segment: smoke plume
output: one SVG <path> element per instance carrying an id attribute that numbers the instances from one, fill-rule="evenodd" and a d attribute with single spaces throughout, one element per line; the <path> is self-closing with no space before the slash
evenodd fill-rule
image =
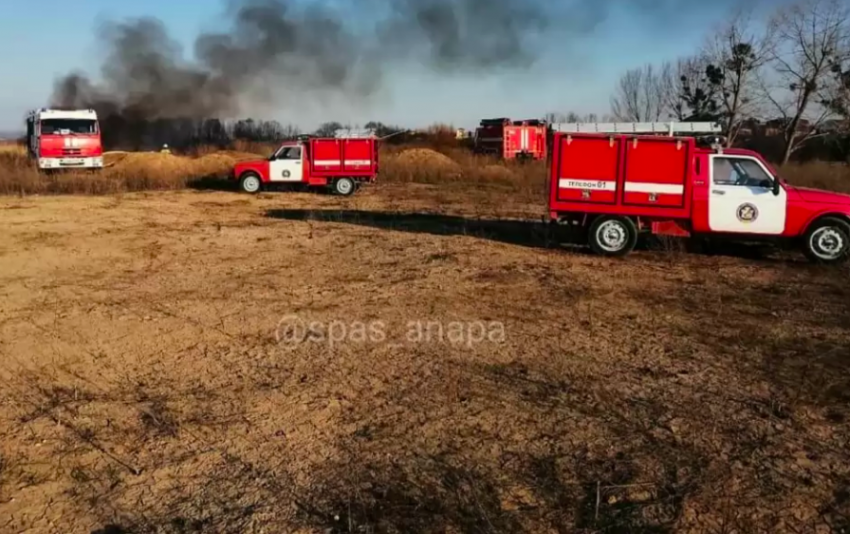
<path id="1" fill-rule="evenodd" d="M 103 117 L 111 117 L 113 127 L 135 123 L 171 119 L 200 119 L 237 116 L 246 103 L 281 103 L 291 97 L 321 99 L 330 92 L 356 100 L 371 95 L 380 85 L 384 70 L 411 60 L 438 71 L 483 70 L 532 64 L 537 53 L 526 44 L 530 35 L 543 29 L 545 18 L 539 4 L 522 0 L 357 0 L 357 10 L 336 6 L 287 0 L 237 0 L 229 5 L 227 31 L 201 34 L 195 41 L 193 58 L 189 60 L 159 20 L 150 18 L 108 23 L 97 34 L 106 53 L 97 83 L 80 73 L 71 73 L 55 83 L 53 105 L 96 108 Z"/>
<path id="2" fill-rule="evenodd" d="M 195 41 L 193 53 L 189 59 L 159 20 L 153 18 L 107 23 L 97 33 L 106 53 L 97 82 L 80 73 L 71 73 L 56 82 L 52 103 L 59 106 L 95 108 L 109 127 L 104 126 L 105 135 L 115 142 L 119 136 L 153 122 L 231 118 L 259 104 L 285 105 L 292 100 L 321 102 L 330 95 L 359 101 L 370 96 L 381 86 L 384 73 L 398 66 L 414 64 L 442 75 L 461 73 L 476 74 L 530 66 L 538 59 L 542 35 L 551 29 L 574 36 L 590 33 L 614 9 L 629 5 L 656 12 L 683 13 L 682 2 L 635 0 L 344 0 L 230 0 L 226 10 L 225 31 L 201 34 Z M 558 45 L 568 47 L 570 43 L 561 39 Z"/>

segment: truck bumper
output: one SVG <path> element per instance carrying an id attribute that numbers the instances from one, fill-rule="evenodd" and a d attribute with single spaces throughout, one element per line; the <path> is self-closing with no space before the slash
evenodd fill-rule
<path id="1" fill-rule="evenodd" d="M 99 169 L 103 168 L 103 156 L 96 157 L 87 157 L 43 158 L 38 158 L 38 168 L 46 170 L 65 169 L 81 168 L 86 169 Z"/>

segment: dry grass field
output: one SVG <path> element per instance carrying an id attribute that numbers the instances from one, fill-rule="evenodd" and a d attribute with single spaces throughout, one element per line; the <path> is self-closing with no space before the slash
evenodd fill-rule
<path id="1" fill-rule="evenodd" d="M 561 246 L 542 223 L 544 168 L 503 166 L 449 151 L 449 162 L 423 149 L 386 152 L 382 181 L 347 199 L 315 193 L 264 193 L 254 197 L 209 189 L 210 177 L 221 174 L 243 151 L 194 155 L 114 154 L 102 175 L 38 177 L 13 149 L 0 154 L 0 362 L 0 532 L 97 533 L 665 533 L 847 532 L 850 526 L 850 269 L 813 267 L 795 254 L 743 249 L 707 256 L 648 246 L 625 260 L 604 259 Z M 841 181 L 838 166 L 785 169 L 794 182 Z M 287 336 L 293 326 L 303 327 L 296 343 Z"/>
<path id="2" fill-rule="evenodd" d="M 236 161 L 269 155 L 276 147 L 260 143 L 237 143 L 233 150 L 220 150 L 209 147 L 202 147 L 186 154 L 174 155 L 153 152 L 145 153 L 109 152 L 105 154 L 105 170 L 97 174 L 71 172 L 47 177 L 40 175 L 27 158 L 23 147 L 16 144 L 0 145 L 0 195 L 59 194 L 110 194 L 126 192 L 183 189 L 189 187 L 210 187 L 226 176 Z M 464 149 L 441 146 L 438 150 L 424 147 L 388 147 L 381 152 L 381 180 L 386 182 L 436 184 L 465 188 L 479 185 L 525 196 L 536 202 L 545 196 L 546 169 L 544 163 L 515 164 L 498 161 L 488 157 L 476 156 Z M 850 193 L 850 168 L 846 165 L 817 162 L 802 165 L 793 163 L 781 169 L 781 175 L 794 184 Z"/>

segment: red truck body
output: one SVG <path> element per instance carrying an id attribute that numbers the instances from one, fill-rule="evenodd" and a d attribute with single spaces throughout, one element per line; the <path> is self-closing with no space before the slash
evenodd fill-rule
<path id="1" fill-rule="evenodd" d="M 284 142 L 276 152 L 269 159 L 241 162 L 234 167 L 232 178 L 239 181 L 242 191 L 256 193 L 265 185 L 301 184 L 318 187 L 329 187 L 340 195 L 352 195 L 359 185 L 376 181 L 379 164 L 377 140 L 373 137 L 362 137 L 358 138 L 313 138 Z"/>
<path id="2" fill-rule="evenodd" d="M 850 254 L 850 195 L 792 186 L 780 178 L 773 167 L 758 154 L 747 150 L 699 146 L 694 137 L 580 133 L 554 133 L 550 171 L 549 210 L 551 220 L 583 228 L 594 251 L 610 255 L 620 255 L 630 252 L 637 237 L 629 234 L 644 232 L 664 235 L 789 240 L 800 245 L 811 259 L 821 262 L 842 261 Z"/>
<path id="3" fill-rule="evenodd" d="M 44 171 L 64 169 L 82 169 L 97 170 L 103 167 L 103 151 L 100 130 L 96 112 L 90 109 L 80 110 L 54 109 L 37 109 L 28 114 L 26 121 L 28 155 L 36 162 L 39 169 Z"/>
<path id="4" fill-rule="evenodd" d="M 475 133 L 475 148 L 477 152 L 493 154 L 507 160 L 516 159 L 534 159 L 539 160 L 546 159 L 548 151 L 548 127 L 543 121 L 535 120 L 514 121 L 505 118 L 482 120 Z"/>

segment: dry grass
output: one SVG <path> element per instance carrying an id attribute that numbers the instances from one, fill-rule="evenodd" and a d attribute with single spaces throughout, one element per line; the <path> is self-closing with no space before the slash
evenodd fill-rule
<path id="1" fill-rule="evenodd" d="M 442 184 L 383 183 L 351 198 L 301 193 L 249 196 L 193 191 L 93 197 L 0 197 L 0 289 L 0 532 L 200 533 L 580 533 L 716 533 L 847 532 L 850 514 L 850 297 L 846 270 L 818 268 L 796 256 L 770 255 L 758 261 L 730 255 L 703 256 L 641 251 L 623 262 L 567 251 L 548 243 L 544 225 L 526 222 L 541 205 L 513 206 L 500 189 L 453 190 Z M 386 340 L 345 339 L 323 344 L 319 326 L 301 344 L 279 344 L 275 334 L 279 318 L 294 314 L 310 322 L 385 322 Z M 503 342 L 410 341 L 406 324 L 415 321 L 500 321 L 506 332 Z"/>
<path id="2" fill-rule="evenodd" d="M 804 164 L 789 164 L 780 169 L 780 174 L 791 183 L 795 185 L 835 191 L 846 193 L 850 193 L 850 166 L 842 163 L 815 162 Z"/>
<path id="3" fill-rule="evenodd" d="M 147 153 L 110 152 L 104 154 L 104 170 L 97 172 L 79 172 L 71 171 L 48 175 L 40 174 L 28 157 L 23 147 L 17 146 L 0 151 L 0 194 L 15 195 L 44 194 L 107 194 L 138 191 L 183 189 L 195 182 L 205 179 L 225 177 L 238 159 L 253 156 L 248 154 L 233 152 L 206 153 L 201 155 L 187 156 L 151 152 Z"/>
<path id="4" fill-rule="evenodd" d="M 184 155 L 114 152 L 105 154 L 106 168 L 97 174 L 72 172 L 49 176 L 39 174 L 27 157 L 23 147 L 16 144 L 0 144 L 0 194 L 24 195 L 31 194 L 104 194 L 150 190 L 169 190 L 182 189 L 199 182 L 224 178 L 237 160 L 268 156 L 276 147 L 271 144 L 238 141 L 229 151 L 213 147 L 199 147 Z M 437 129 L 431 144 L 416 146 L 384 146 L 381 155 L 381 182 L 393 183 L 443 184 L 448 189 L 483 188 L 531 199 L 544 199 L 547 171 L 545 162 L 520 163 L 503 161 L 489 156 L 479 156 L 454 145 L 454 140 L 449 138 L 450 129 Z M 781 174 L 794 184 L 850 193 L 850 169 L 847 165 L 816 162 L 803 165 L 794 164 L 781 168 Z"/>
<path id="5" fill-rule="evenodd" d="M 384 150 L 381 159 L 381 175 L 383 180 L 392 183 L 440 184 L 445 186 L 457 188 L 500 190 L 506 194 L 519 195 L 525 198 L 545 198 L 545 189 L 547 174 L 545 162 L 536 162 L 522 163 L 501 161 L 493 157 L 475 155 L 463 149 L 444 149 L 440 151 L 424 147 L 392 148 Z"/>

